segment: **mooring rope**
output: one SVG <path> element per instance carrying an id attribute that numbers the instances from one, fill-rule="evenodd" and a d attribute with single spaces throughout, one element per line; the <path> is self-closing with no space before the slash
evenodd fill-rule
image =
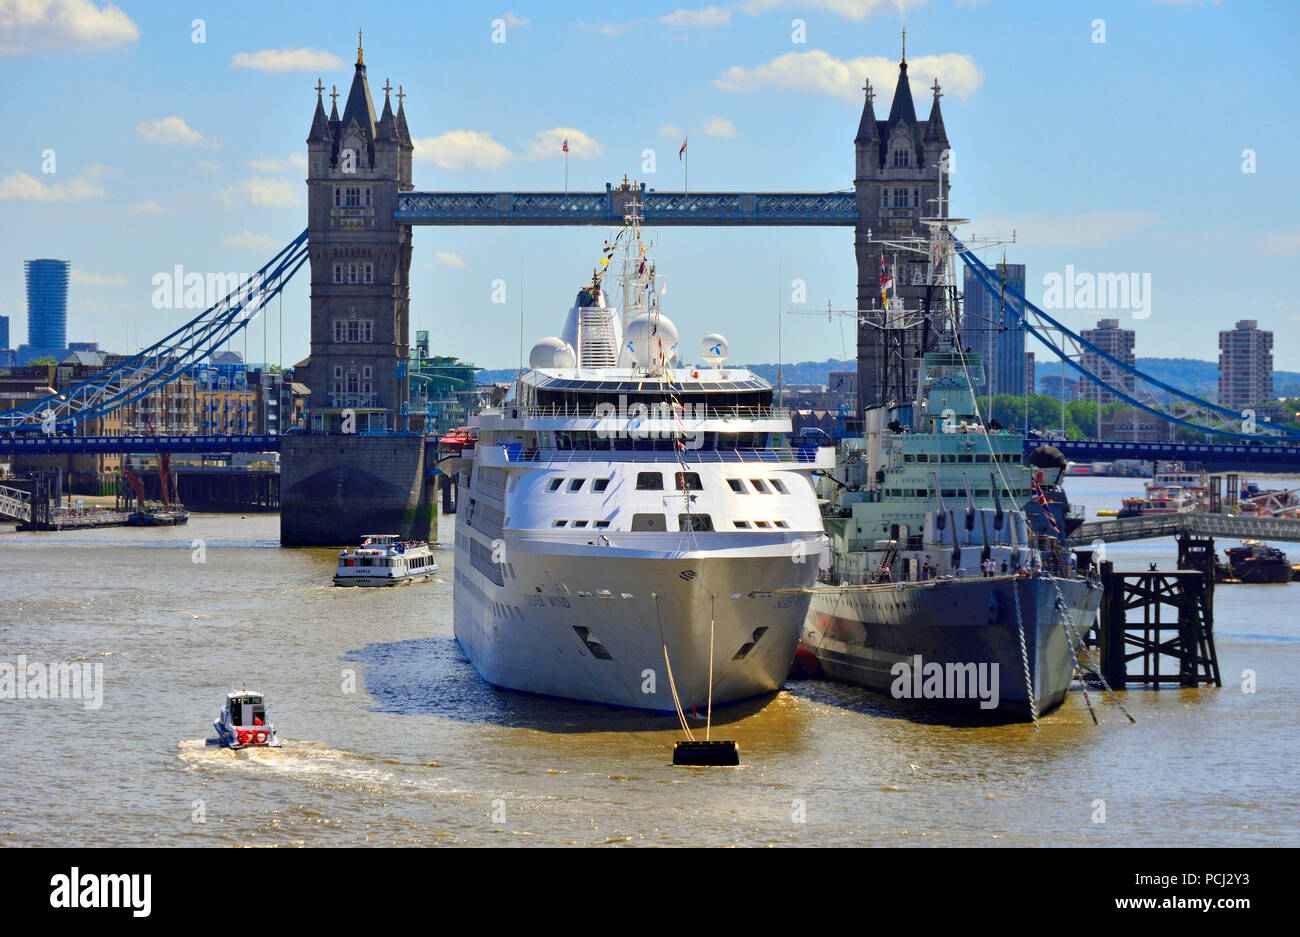
<path id="1" fill-rule="evenodd" d="M 689 741 L 696 741 L 685 719 L 684 712 L 680 703 L 673 676 L 666 641 L 664 637 L 658 597 L 653 591 L 651 595 L 655 602 L 656 614 L 670 686 L 676 712 L 683 730 Z"/>

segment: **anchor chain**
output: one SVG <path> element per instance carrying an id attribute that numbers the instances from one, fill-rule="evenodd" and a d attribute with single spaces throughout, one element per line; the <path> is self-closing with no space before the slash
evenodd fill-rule
<path id="1" fill-rule="evenodd" d="M 1021 654 L 1028 702 L 1032 721 L 1036 730 L 1040 728 L 1036 703 L 1033 688 L 1027 652 L 1027 648 L 1019 594 L 1019 586 L 1020 580 L 1018 576 L 1013 583 L 1012 588 L 1015 604 Z"/>

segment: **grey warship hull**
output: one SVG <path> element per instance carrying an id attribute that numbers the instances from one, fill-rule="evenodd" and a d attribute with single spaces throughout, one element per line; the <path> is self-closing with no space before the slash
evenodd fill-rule
<path id="1" fill-rule="evenodd" d="M 1026 658 L 1037 714 L 1047 713 L 1065 699 L 1075 672 L 1071 644 L 1076 652 L 1092 624 L 1101 600 L 1101 587 L 1089 579 L 1054 577 L 1044 574 L 952 578 L 911 582 L 815 587 L 800 646 L 815 654 L 822 671 L 829 678 L 874 689 L 898 698 L 924 698 L 931 702 L 1030 718 L 1029 694 L 1026 684 Z M 996 688 L 996 694 L 972 692 L 976 674 Z"/>

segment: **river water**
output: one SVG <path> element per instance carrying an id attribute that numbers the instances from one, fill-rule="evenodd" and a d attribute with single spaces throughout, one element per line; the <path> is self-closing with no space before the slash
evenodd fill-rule
<path id="1" fill-rule="evenodd" d="M 103 706 L 76 699 L 0 699 L 0 845 L 509 845 L 606 844 L 683 845 L 1295 845 L 1300 842 L 1300 786 L 1295 756 L 1300 688 L 1300 585 L 1219 587 L 1215 615 L 1223 688 L 1130 690 L 1121 695 L 1136 725 L 1093 690 L 1101 725 L 1093 726 L 1079 689 L 1041 725 L 945 725 L 870 691 L 818 681 L 791 682 L 776 696 L 716 712 L 714 736 L 739 740 L 743 765 L 738 769 L 683 769 L 670 766 L 676 719 L 494 690 L 481 681 L 452 638 L 452 518 L 441 519 L 438 581 L 383 591 L 333 588 L 334 551 L 278 548 L 278 516 L 196 515 L 185 528 L 21 534 L 0 526 L 0 663 L 102 663 Z M 232 752 L 205 744 L 225 693 L 242 685 L 263 690 L 285 748 Z M 1141 490 L 1141 479 L 1070 479 L 1070 496 L 1094 514 Z M 1110 546 L 1117 569 L 1175 568 L 1172 540 Z M 1255 692 L 1243 692 L 1243 671 L 1254 671 Z"/>

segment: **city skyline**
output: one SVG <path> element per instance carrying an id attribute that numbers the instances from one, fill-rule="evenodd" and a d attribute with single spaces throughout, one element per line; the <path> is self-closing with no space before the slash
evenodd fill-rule
<path id="1" fill-rule="evenodd" d="M 1240 92 L 1256 61 L 1283 82 L 1298 75 L 1284 48 L 1298 14 L 1278 3 L 1242 16 L 1220 7 L 1188 4 L 1099 4 L 1096 14 L 1019 6 L 924 4 L 860 2 L 832 10 L 764 4 L 757 14 L 728 6 L 689 11 L 667 5 L 635 23 L 595 23 L 579 9 L 440 12 L 437 23 L 447 46 L 430 58 L 394 11 L 367 11 L 361 23 L 373 81 L 402 87 L 416 148 L 415 188 L 445 190 L 560 190 L 565 169 L 559 143 L 569 141 L 569 189 L 597 190 L 627 173 L 663 191 L 682 188 L 679 145 L 690 139 L 692 190 L 850 189 L 863 76 L 877 89 L 876 114 L 888 113 L 904 25 L 917 110 L 928 108 L 930 83 L 938 77 L 954 156 L 952 211 L 975 219 L 974 233 L 1017 237 L 1011 259 L 1028 267 L 1028 299 L 1043 304 L 1047 275 L 1149 275 L 1145 310 L 1067 307 L 1052 311 L 1078 332 L 1107 316 L 1136 331 L 1138 346 L 1176 357 L 1215 360 L 1218 332 L 1245 317 L 1283 334 L 1300 309 L 1260 279 L 1232 273 L 1300 253 L 1300 235 L 1286 210 L 1298 186 L 1283 170 L 1296 127 L 1276 120 L 1269 99 Z M 20 263 L 39 255 L 72 259 L 67 335 L 123 352 L 151 343 L 198 311 L 153 307 L 154 277 L 177 267 L 204 272 L 253 271 L 306 225 L 305 156 L 317 78 L 345 94 L 357 36 L 341 16 L 301 17 L 303 6 L 260 12 L 252 30 L 246 4 L 203 20 L 203 35 L 154 9 L 125 5 L 115 18 L 95 4 L 71 3 L 94 28 L 62 39 L 57 28 L 8 36 L 0 50 L 8 110 L 25 100 L 43 105 L 10 122 L 23 129 L 0 167 L 0 197 L 11 220 L 0 241 L 0 313 L 10 317 L 11 343 L 28 333 Z M 554 329 L 598 254 L 602 231 L 439 228 L 414 233 L 411 326 L 432 332 L 432 348 L 490 368 L 513 366 L 519 357 L 519 273 L 523 261 L 524 347 Z M 846 230 L 659 230 L 659 263 L 672 284 L 665 308 L 686 339 L 716 330 L 727 334 L 737 361 L 777 361 L 777 310 L 797 309 L 790 283 L 804 280 L 807 308 L 853 308 L 856 279 L 851 235 Z M 248 357 L 290 364 L 307 355 L 307 283 L 300 279 L 285 292 L 283 349 L 273 315 L 265 350 L 254 325 Z M 853 330 L 785 315 L 779 359 L 786 361 L 852 357 Z M 592 60 L 615 55 L 628 35 L 674 62 L 648 77 L 612 74 L 605 94 L 590 91 Z M 1278 369 L 1300 369 L 1300 351 L 1282 344 L 1275 352 Z M 1189 49 L 1208 53 L 1198 71 L 1180 68 Z M 639 173 L 645 149 L 655 150 L 657 173 Z M 497 279 L 506 281 L 507 303 L 490 301 Z M 1031 340 L 1041 374 L 1052 365 Z M 1208 141 L 1202 114 L 1219 115 Z M 1011 135 L 986 133 L 1002 124 L 1023 129 Z M 492 43 L 496 20 L 506 41 Z M 55 172 L 41 172 L 52 150 Z"/>

